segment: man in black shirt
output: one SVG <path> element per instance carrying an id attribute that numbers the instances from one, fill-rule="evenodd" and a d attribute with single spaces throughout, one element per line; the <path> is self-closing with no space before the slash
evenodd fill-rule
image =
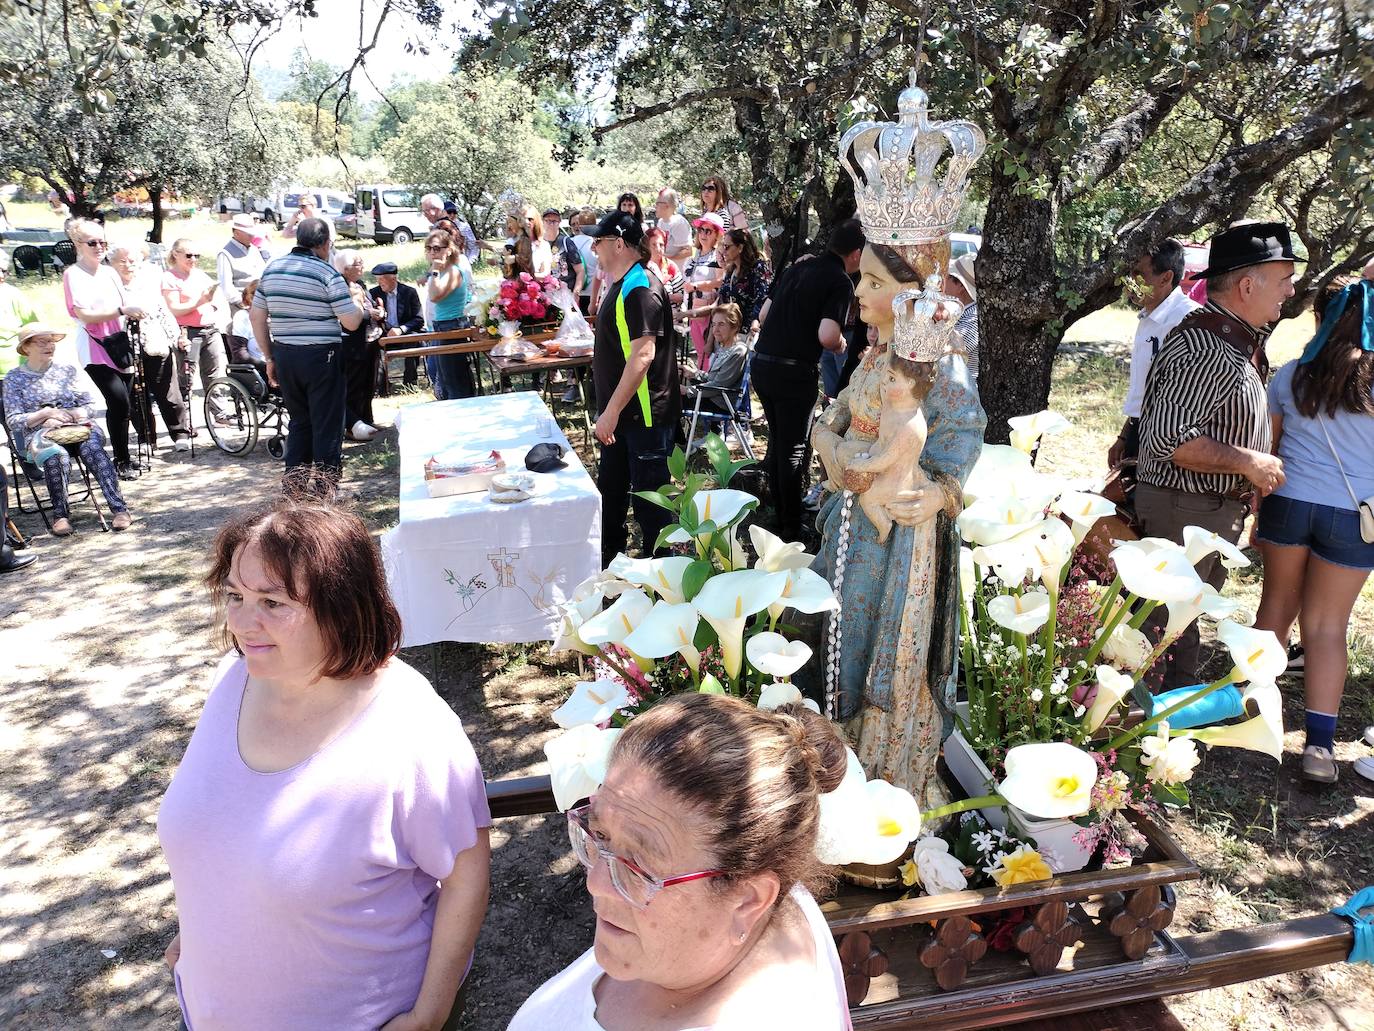
<path id="1" fill-rule="evenodd" d="M 807 434 L 818 391 L 820 354 L 844 351 L 843 329 L 854 289 L 850 276 L 857 271 L 865 241 L 860 222 L 851 218 L 835 228 L 828 253 L 814 260 L 798 260 L 776 280 L 761 315 L 762 324 L 751 365 L 753 386 L 762 403 L 769 430 L 769 447 L 763 464 L 769 480 L 782 539 L 795 542 L 801 535 L 801 516 L 809 453 Z"/>
<path id="2" fill-rule="evenodd" d="M 603 501 L 602 554 L 604 567 L 627 546 L 627 517 L 633 491 L 657 490 L 669 482 L 668 457 L 681 411 L 679 375 L 671 339 L 672 307 L 663 284 L 646 270 L 643 227 L 632 213 L 614 211 L 584 233 L 593 238 L 593 250 L 609 284 L 601 301 L 596 322 L 593 377 L 599 412 L 593 432 L 602 446 L 598 482 Z M 672 522 L 669 512 L 636 496 L 632 506 L 643 537 L 643 555 L 653 554 L 661 530 Z"/>

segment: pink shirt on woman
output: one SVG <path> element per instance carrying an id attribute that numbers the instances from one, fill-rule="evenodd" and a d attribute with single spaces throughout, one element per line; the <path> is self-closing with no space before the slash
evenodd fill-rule
<path id="1" fill-rule="evenodd" d="M 107 265 L 98 265 L 94 273 L 88 272 L 78 264 L 73 264 L 63 272 L 64 299 L 68 312 L 76 321 L 75 344 L 79 366 L 98 365 L 117 368 L 98 341 L 123 329 L 119 318 L 89 324 L 81 321 L 77 315 L 77 307 L 90 311 L 114 311 L 123 306 L 122 287 L 117 273 Z"/>
<path id="2" fill-rule="evenodd" d="M 200 297 L 213 282 L 206 273 L 197 268 L 192 268 L 185 278 L 173 270 L 167 270 L 162 277 L 162 290 L 177 307 L 184 307 Z M 175 318 L 180 326 L 193 328 L 217 326 L 218 318 L 218 309 L 213 299 Z"/>
<path id="3" fill-rule="evenodd" d="M 232 653 L 221 662 L 198 724 L 161 806 L 157 828 L 176 892 L 182 951 L 174 975 L 183 1016 L 190 1031 L 222 1029 L 375 1029 L 414 1006 L 421 986 L 438 898 L 437 880 L 450 873 L 457 856 L 477 842 L 477 829 L 491 826 L 482 773 L 459 719 L 419 674 L 395 658 L 384 669 L 378 694 L 342 733 L 309 758 L 285 771 L 263 775 L 246 766 L 237 750 L 238 716 L 248 673 L 241 658 Z"/>

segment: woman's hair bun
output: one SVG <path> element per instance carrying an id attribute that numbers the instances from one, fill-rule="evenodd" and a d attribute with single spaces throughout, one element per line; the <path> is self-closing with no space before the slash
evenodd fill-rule
<path id="1" fill-rule="evenodd" d="M 836 789 L 844 777 L 848 763 L 846 745 L 835 726 L 829 719 L 800 703 L 792 703 L 775 710 L 778 715 L 786 718 L 791 725 L 795 743 L 800 748 L 817 784 L 819 793 L 824 794 Z"/>

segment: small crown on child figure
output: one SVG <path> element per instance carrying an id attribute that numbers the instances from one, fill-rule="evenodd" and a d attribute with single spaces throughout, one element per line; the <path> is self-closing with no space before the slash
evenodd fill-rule
<path id="1" fill-rule="evenodd" d="M 959 339 L 955 325 L 964 308 L 959 302 L 941 293 L 942 278 L 938 273 L 930 273 L 922 289 L 910 288 L 900 291 L 893 299 L 894 324 L 891 351 L 904 360 L 934 363 L 952 350 Z"/>
<path id="2" fill-rule="evenodd" d="M 524 219 L 527 207 L 527 203 L 524 196 L 512 189 L 508 189 L 499 195 L 498 200 L 508 216 L 519 219 Z"/>
<path id="3" fill-rule="evenodd" d="M 928 95 L 916 85 L 917 70 L 910 72 L 910 86 L 898 96 L 898 122 L 867 121 L 855 124 L 840 138 L 838 159 L 855 181 L 857 213 L 870 243 L 905 245 L 934 241 L 950 235 L 959 218 L 967 188 L 968 173 L 986 149 L 986 138 L 977 124 L 964 120 L 930 122 Z M 947 143 L 951 153 L 943 179 L 935 180 L 935 168 L 945 153 Z"/>

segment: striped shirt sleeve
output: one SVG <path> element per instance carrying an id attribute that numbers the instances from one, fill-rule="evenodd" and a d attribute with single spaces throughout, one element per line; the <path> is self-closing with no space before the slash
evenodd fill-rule
<path id="1" fill-rule="evenodd" d="M 1147 403 L 1151 410 L 1151 416 L 1142 427 L 1141 456 L 1157 461 L 1168 461 L 1178 447 L 1205 434 L 1204 426 L 1229 397 L 1235 396 L 1241 386 L 1235 365 L 1218 347 L 1198 347 L 1186 338 L 1158 356 L 1150 371 Z"/>

